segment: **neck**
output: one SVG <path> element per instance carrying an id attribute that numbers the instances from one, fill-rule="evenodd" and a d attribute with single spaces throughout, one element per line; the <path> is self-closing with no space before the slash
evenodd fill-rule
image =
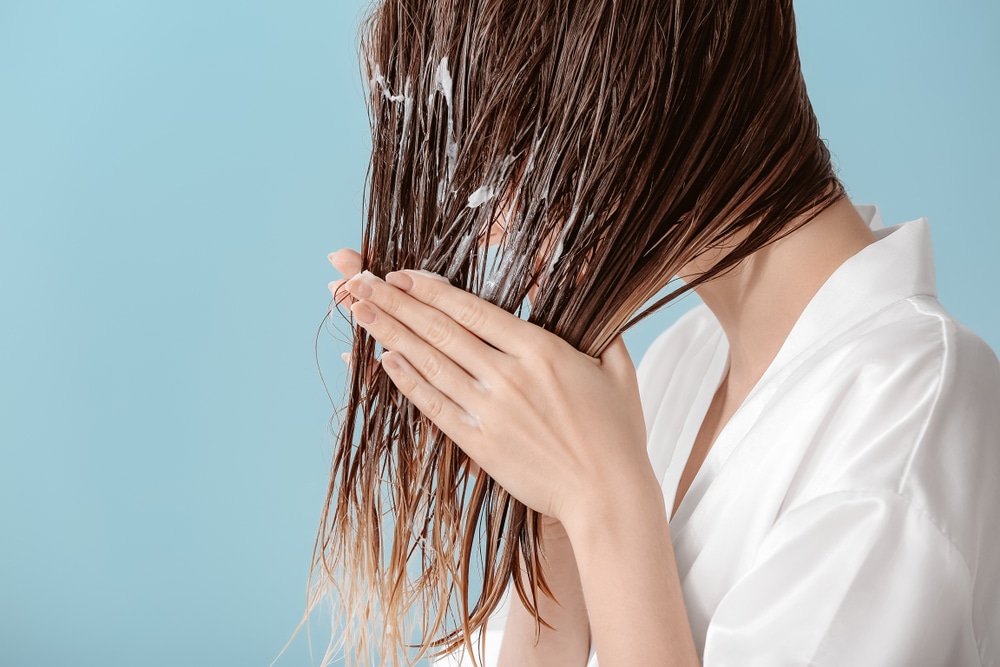
<path id="1" fill-rule="evenodd" d="M 730 368 L 725 382 L 727 393 L 744 397 L 758 381 L 776 355 L 803 310 L 822 285 L 842 263 L 875 240 L 874 235 L 846 196 L 793 233 L 753 253 L 728 274 L 694 289 L 718 319 L 729 342 Z M 724 254 L 725 249 L 706 253 L 687 264 L 680 273 L 682 279 L 689 280 L 705 271 Z"/>

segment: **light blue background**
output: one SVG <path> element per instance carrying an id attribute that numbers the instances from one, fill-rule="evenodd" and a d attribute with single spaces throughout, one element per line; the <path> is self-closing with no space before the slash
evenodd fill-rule
<path id="1" fill-rule="evenodd" d="M 328 305 L 329 250 L 358 245 L 368 136 L 354 47 L 359 2 L 308 1 L 0 2 L 0 666 L 9 667 L 171 665 L 266 665 L 275 657 L 302 614 L 309 560 L 332 450 L 325 429 L 331 409 L 317 370 L 313 340 Z M 964 323 L 1000 349 L 997 229 L 1000 9 L 992 0 L 798 2 L 802 57 L 821 125 L 855 201 L 880 204 L 887 225 L 927 215 L 932 221 L 941 301 Z M 627 338 L 636 361 L 654 336 L 696 301 L 690 298 L 634 329 Z M 319 337 L 320 364 L 337 399 L 343 378 L 338 343 L 326 332 Z M 310 665 L 303 634 L 278 665 Z M 313 625 L 317 646 L 326 640 L 322 616 Z"/>

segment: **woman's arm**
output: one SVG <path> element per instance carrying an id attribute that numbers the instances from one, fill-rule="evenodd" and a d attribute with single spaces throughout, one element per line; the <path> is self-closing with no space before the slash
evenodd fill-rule
<path id="1" fill-rule="evenodd" d="M 700 665 L 690 629 L 677 570 L 662 493 L 654 478 L 646 489 L 635 488 L 603 502 L 571 524 L 572 537 L 560 522 L 550 519 L 543 532 L 546 577 L 560 605 L 541 594 L 538 601 L 540 615 L 557 630 L 541 627 L 536 644 L 534 619 L 517 599 L 512 599 L 497 667 L 585 666 L 590 646 L 590 627 L 594 626 L 596 647 L 602 667 L 618 665 L 652 665 L 691 666 Z M 581 556 L 575 557 L 574 543 Z"/>
<path id="2" fill-rule="evenodd" d="M 566 529 L 575 552 L 595 646 L 602 667 L 642 665 L 649 666 L 693 667 L 700 664 L 690 627 L 676 564 L 662 492 L 652 472 L 648 483 L 641 486 L 623 487 L 612 496 L 594 496 L 594 504 L 568 519 Z"/>
<path id="3" fill-rule="evenodd" d="M 585 666 L 589 655 L 590 643 L 588 619 L 575 558 L 569 537 L 561 523 L 556 520 L 546 518 L 542 530 L 545 577 L 558 603 L 540 593 L 537 602 L 541 618 L 556 629 L 552 631 L 541 624 L 536 644 L 535 621 L 513 592 L 499 656 L 498 667 Z"/>

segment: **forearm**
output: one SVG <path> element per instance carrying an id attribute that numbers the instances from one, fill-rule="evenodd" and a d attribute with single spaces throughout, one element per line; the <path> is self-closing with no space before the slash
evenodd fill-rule
<path id="1" fill-rule="evenodd" d="M 616 494 L 613 499 L 599 503 L 566 526 L 574 548 L 583 593 L 589 613 L 589 624 L 602 667 L 642 665 L 672 667 L 693 667 L 700 664 L 687 615 L 675 559 L 663 497 L 658 485 L 654 481 Z"/>
<path id="2" fill-rule="evenodd" d="M 510 611 L 506 622 L 500 654 L 499 667 L 585 666 L 589 653 L 590 641 L 587 613 L 572 547 L 568 537 L 560 524 L 554 522 L 543 529 L 543 539 L 545 558 L 543 567 L 547 581 L 558 602 L 552 600 L 542 593 L 538 594 L 537 603 L 541 617 L 556 630 L 540 625 L 537 644 L 534 618 L 521 603 L 515 592 L 511 591 Z"/>

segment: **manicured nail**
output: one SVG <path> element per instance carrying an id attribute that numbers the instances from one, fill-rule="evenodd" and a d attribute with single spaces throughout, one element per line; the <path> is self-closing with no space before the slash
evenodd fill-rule
<path id="1" fill-rule="evenodd" d="M 336 252 L 332 252 L 328 254 L 328 259 L 332 264 Z"/>
<path id="2" fill-rule="evenodd" d="M 404 273 L 398 272 L 390 272 L 385 277 L 385 281 L 403 291 L 409 291 L 413 286 L 413 282 L 412 278 Z"/>
<path id="3" fill-rule="evenodd" d="M 366 298 L 371 297 L 373 293 L 373 289 L 371 285 L 361 277 L 353 277 L 345 286 L 351 294 L 358 298 Z"/>
<path id="4" fill-rule="evenodd" d="M 369 325 L 375 322 L 377 317 L 375 311 L 365 304 L 357 301 L 350 309 L 357 321 L 363 325 Z"/>

